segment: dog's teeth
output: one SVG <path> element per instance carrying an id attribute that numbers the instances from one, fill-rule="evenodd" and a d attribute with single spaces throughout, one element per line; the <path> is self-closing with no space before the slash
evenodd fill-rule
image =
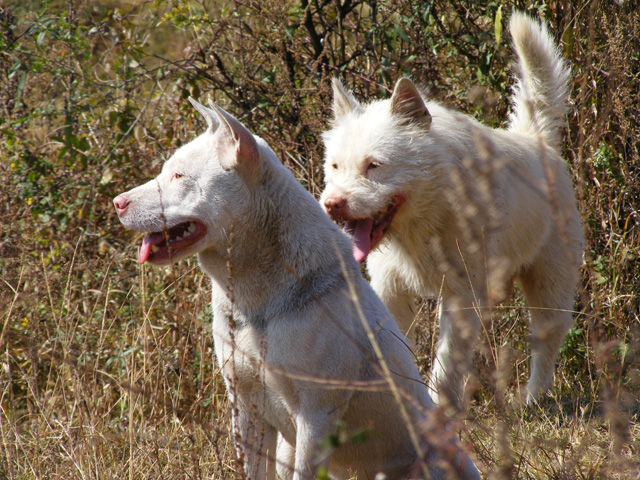
<path id="1" fill-rule="evenodd" d="M 188 229 L 188 232 L 192 234 L 196 231 L 196 226 L 194 222 L 190 222 Z"/>
<path id="2" fill-rule="evenodd" d="M 156 253 L 161 249 L 156 245 L 152 245 L 151 248 L 152 253 Z"/>

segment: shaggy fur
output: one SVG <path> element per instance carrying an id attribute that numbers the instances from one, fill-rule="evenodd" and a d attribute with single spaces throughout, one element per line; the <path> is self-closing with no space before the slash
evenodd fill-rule
<path id="1" fill-rule="evenodd" d="M 489 129 L 467 116 L 425 99 L 408 78 L 398 80 L 391 98 L 362 105 L 338 81 L 334 81 L 334 126 L 323 136 L 326 147 L 325 179 L 327 183 L 320 202 L 334 219 L 345 221 L 345 230 L 353 234 L 355 258 L 366 262 L 372 285 L 408 335 L 415 315 L 415 296 L 440 296 L 439 322 L 440 332 L 431 382 L 438 394 L 456 400 L 461 392 L 462 376 L 467 372 L 482 322 L 490 320 L 490 307 L 507 296 L 515 279 L 519 280 L 526 296 L 531 316 L 532 369 L 527 389 L 527 402 L 532 402 L 552 386 L 555 360 L 573 319 L 571 314 L 583 249 L 583 234 L 568 167 L 560 156 L 559 144 L 567 100 L 569 72 L 546 28 L 523 14 L 515 13 L 509 25 L 518 58 L 518 75 L 513 97 L 513 111 L 507 129 Z"/>
<path id="2" fill-rule="evenodd" d="M 379 471 L 389 479 L 406 478 L 421 457 L 426 461 L 431 478 L 480 478 L 472 462 L 459 447 L 456 437 L 437 420 L 432 402 L 395 321 L 367 283 L 361 278 L 357 262 L 352 258 L 350 241 L 324 213 L 313 197 L 302 188 L 262 139 L 255 137 L 233 117 L 215 105 L 210 109 L 191 101 L 208 122 L 209 130 L 175 152 L 155 179 L 113 199 L 120 219 L 126 227 L 147 232 L 140 251 L 139 262 L 163 265 L 197 253 L 201 268 L 212 278 L 213 334 L 216 357 L 229 391 L 236 448 L 249 480 L 275 479 L 276 471 L 282 479 L 311 479 L 319 467 L 326 468 L 330 478 L 374 478 Z M 320 447 L 341 427 L 341 437 L 364 431 L 367 438 L 360 442 L 346 438 L 339 447 Z M 436 426 L 432 443 L 424 444 L 420 430 L 426 421 Z"/>

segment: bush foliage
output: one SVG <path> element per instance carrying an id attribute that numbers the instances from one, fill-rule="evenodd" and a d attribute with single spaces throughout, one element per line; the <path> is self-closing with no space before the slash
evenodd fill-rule
<path id="1" fill-rule="evenodd" d="M 474 375 L 478 387 L 467 411 L 457 414 L 467 422 L 462 436 L 488 478 L 632 478 L 640 467 L 640 297 L 640 14 L 631 2 L 510 0 L 505 2 L 372 0 L 276 0 L 105 0 L 26 0 L 0 5 L 0 180 L 0 478 L 241 478 L 229 436 L 228 403 L 212 352 L 208 283 L 193 259 L 163 270 L 135 264 L 136 233 L 122 229 L 110 199 L 156 174 L 162 161 L 204 127 L 185 98 L 213 99 L 267 141 L 304 186 L 317 195 L 322 188 L 320 135 L 330 120 L 331 78 L 338 75 L 361 99 L 386 97 L 399 77 L 407 74 L 429 89 L 431 96 L 496 127 L 504 123 L 509 107 L 512 56 L 506 24 L 513 8 L 524 10 L 547 21 L 573 71 L 564 153 L 573 173 L 587 240 L 580 294 L 576 301 L 575 326 L 567 340 L 557 371 L 555 391 L 541 406 L 522 411 L 517 405 L 517 388 L 528 375 L 525 314 L 519 297 L 497 309 Z M 422 368 L 428 369 L 435 329 L 432 309 L 427 301 L 417 354 Z"/>

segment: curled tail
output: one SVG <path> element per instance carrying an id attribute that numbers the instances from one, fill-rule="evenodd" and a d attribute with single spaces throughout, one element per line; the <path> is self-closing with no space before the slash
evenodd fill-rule
<path id="1" fill-rule="evenodd" d="M 510 116 L 510 130 L 528 134 L 541 136 L 546 143 L 556 149 L 560 148 L 562 130 L 569 92 L 568 83 L 570 72 L 555 43 L 545 26 L 523 13 L 513 12 L 509 26 L 518 60 L 517 82 L 514 88 L 513 103 L 513 110 Z"/>

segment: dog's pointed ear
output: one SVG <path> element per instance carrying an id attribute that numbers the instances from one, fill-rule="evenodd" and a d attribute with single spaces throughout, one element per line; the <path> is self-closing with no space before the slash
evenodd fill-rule
<path id="1" fill-rule="evenodd" d="M 333 94 L 333 107 L 334 119 L 337 123 L 345 116 L 355 111 L 361 111 L 362 107 L 360 104 L 342 83 L 339 79 L 334 77 L 332 80 Z"/>
<path id="2" fill-rule="evenodd" d="M 218 150 L 218 156 L 222 167 L 226 170 L 236 169 L 242 173 L 246 180 L 252 182 L 258 180 L 259 170 L 260 155 L 257 142 L 253 134 L 234 117 L 220 107 L 211 102 L 210 105 L 217 116 L 220 126 L 216 133 L 219 139 Z"/>
<path id="3" fill-rule="evenodd" d="M 407 78 L 400 78 L 396 84 L 391 99 L 391 112 L 395 115 L 401 116 L 409 122 L 419 124 L 428 130 L 431 124 L 431 116 L 427 108 L 421 95 L 411 80 Z"/>
<path id="4" fill-rule="evenodd" d="M 215 111 L 208 108 L 198 102 L 191 97 L 188 97 L 188 99 L 193 106 L 199 111 L 204 118 L 207 123 L 208 127 L 208 131 L 212 133 L 218 129 L 219 125 L 219 121 Z"/>

